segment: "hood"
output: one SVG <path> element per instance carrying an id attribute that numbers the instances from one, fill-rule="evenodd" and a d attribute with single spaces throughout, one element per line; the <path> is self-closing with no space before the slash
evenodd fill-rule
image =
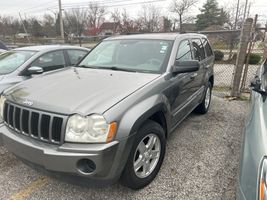
<path id="1" fill-rule="evenodd" d="M 9 89 L 5 93 L 8 99 L 22 105 L 26 102 L 30 102 L 32 108 L 64 114 L 71 114 L 78 113 L 83 115 L 87 115 L 93 113 L 103 113 L 111 107 L 134 92 L 161 75 L 158 74 L 137 73 L 118 71 L 104 70 L 77 68 L 70 68 L 59 71 L 48 73 L 21 83 Z"/>

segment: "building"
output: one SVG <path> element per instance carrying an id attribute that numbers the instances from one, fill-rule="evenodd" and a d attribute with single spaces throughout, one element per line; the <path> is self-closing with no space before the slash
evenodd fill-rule
<path id="1" fill-rule="evenodd" d="M 118 22 L 104 22 L 99 28 L 99 30 L 98 35 L 101 36 L 115 35 L 120 34 L 120 33 L 122 29 L 122 27 L 120 23 Z"/>

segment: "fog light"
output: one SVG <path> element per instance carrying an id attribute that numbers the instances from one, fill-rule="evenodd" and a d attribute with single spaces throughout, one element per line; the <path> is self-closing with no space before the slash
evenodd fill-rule
<path id="1" fill-rule="evenodd" d="M 78 161 L 77 164 L 77 168 L 80 173 L 81 171 L 81 173 L 86 175 L 91 173 L 96 169 L 96 165 L 95 164 L 92 160 L 88 159 L 82 159 Z"/>

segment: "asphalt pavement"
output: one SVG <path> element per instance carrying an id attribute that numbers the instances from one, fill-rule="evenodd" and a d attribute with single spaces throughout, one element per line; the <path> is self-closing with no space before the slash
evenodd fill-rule
<path id="1" fill-rule="evenodd" d="M 217 199 L 228 200 L 235 199 L 236 182 L 242 134 L 243 127 L 248 105 L 246 101 L 230 101 L 217 97 L 213 96 L 210 110 L 208 114 L 204 115 L 191 114 L 176 130 L 168 139 L 165 159 L 158 175 L 152 183 L 143 189 L 136 191 L 131 190 L 118 184 L 97 188 L 79 186 L 63 182 L 53 178 L 47 177 L 39 173 L 25 165 L 3 147 L 0 147 L 0 199 L 26 200 L 45 199 L 57 200 L 64 199 L 104 199 L 111 200 L 115 199 L 140 200 L 175 199 L 188 200 L 212 200 Z"/>

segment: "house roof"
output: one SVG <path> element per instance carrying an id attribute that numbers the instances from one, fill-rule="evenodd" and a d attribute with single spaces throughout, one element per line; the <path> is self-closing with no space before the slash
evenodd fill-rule
<path id="1" fill-rule="evenodd" d="M 101 30 L 99 31 L 104 30 L 111 30 L 109 29 L 115 30 L 119 25 L 120 27 L 120 23 L 118 22 L 106 22 L 102 23 L 102 24 L 99 29 Z"/>

